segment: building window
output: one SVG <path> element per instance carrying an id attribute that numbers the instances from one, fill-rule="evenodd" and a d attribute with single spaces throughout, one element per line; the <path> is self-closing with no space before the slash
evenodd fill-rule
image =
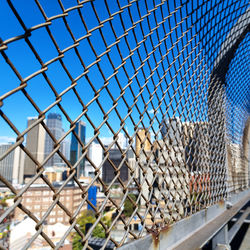
<path id="1" fill-rule="evenodd" d="M 28 203 L 32 201 L 30 198 L 27 198 L 26 201 Z"/>
<path id="2" fill-rule="evenodd" d="M 34 205 L 34 209 L 40 209 L 41 206 L 39 205 Z"/>
<path id="3" fill-rule="evenodd" d="M 49 221 L 50 223 L 54 223 L 55 222 L 55 218 L 50 218 Z"/>
<path id="4" fill-rule="evenodd" d="M 49 195 L 49 191 L 43 191 L 43 195 Z"/>
<path id="5" fill-rule="evenodd" d="M 58 217 L 57 220 L 58 222 L 62 222 L 63 221 L 63 217 Z"/>

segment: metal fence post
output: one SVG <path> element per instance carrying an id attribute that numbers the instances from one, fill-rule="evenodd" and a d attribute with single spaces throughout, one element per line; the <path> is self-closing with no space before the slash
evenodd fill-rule
<path id="1" fill-rule="evenodd" d="M 226 224 L 214 237 L 212 240 L 212 249 L 219 250 L 230 250 L 231 248 L 229 244 L 228 237 L 228 225 Z"/>

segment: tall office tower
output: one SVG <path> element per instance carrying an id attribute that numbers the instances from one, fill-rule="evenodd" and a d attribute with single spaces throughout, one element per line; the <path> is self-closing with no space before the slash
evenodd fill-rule
<path id="1" fill-rule="evenodd" d="M 47 115 L 47 120 L 46 124 L 49 129 L 57 141 L 58 140 L 62 137 L 63 132 L 62 125 L 62 118 L 60 114 L 55 113 L 51 113 Z M 55 143 L 49 135 L 49 134 L 46 133 L 45 146 L 45 157 L 47 157 L 54 149 L 54 145 Z M 47 162 L 45 166 L 47 167 L 52 166 L 60 166 L 62 163 L 63 162 L 60 156 L 56 153 L 47 161 Z M 61 149 L 60 147 L 60 151 L 63 151 L 62 147 Z"/>
<path id="2" fill-rule="evenodd" d="M 62 147 L 61 151 L 64 156 L 65 156 L 67 160 L 70 160 L 70 140 L 66 139 L 65 138 L 62 142 Z"/>
<path id="3" fill-rule="evenodd" d="M 147 152 L 151 150 L 151 145 L 150 140 L 151 142 L 151 137 L 150 132 L 145 129 L 141 129 L 137 132 L 136 141 L 136 155 L 139 156 L 140 152 L 140 151 L 142 148 Z"/>
<path id="4" fill-rule="evenodd" d="M 27 134 L 26 141 L 26 147 L 36 160 L 41 163 L 44 159 L 44 155 L 45 137 L 45 129 L 41 126 L 43 125 L 39 124 L 33 127 Z M 24 178 L 31 177 L 35 175 L 37 166 L 36 165 L 30 158 L 29 156 L 25 155 L 24 168 Z M 35 117 L 30 117 L 32 118 L 28 118 L 28 127 L 32 126 L 37 120 L 37 118 Z"/>
<path id="5" fill-rule="evenodd" d="M 0 175 L 5 178 L 8 182 L 12 182 L 13 169 L 14 165 L 15 150 L 10 153 L 1 161 L 0 162 Z M 2 144 L 4 145 L 0 145 L 0 156 L 4 154 L 10 147 L 11 149 L 12 144 Z M 4 186 L 4 183 L 0 182 L 0 185 L 3 186 Z"/>
<path id="6" fill-rule="evenodd" d="M 73 166 L 79 159 L 82 155 L 82 149 L 81 142 L 84 146 L 85 145 L 86 131 L 86 126 L 84 122 L 82 121 L 80 121 L 76 123 L 76 126 L 74 130 L 77 135 L 78 139 L 74 136 L 73 132 L 72 135 L 70 151 L 70 161 L 72 165 Z M 83 158 L 77 166 L 76 171 L 76 177 L 79 178 L 80 176 L 84 176 L 84 167 L 85 161 Z M 81 143 L 79 141 L 80 139 Z"/>
<path id="7" fill-rule="evenodd" d="M 183 123 L 183 146 L 185 150 L 185 155 L 186 165 L 189 167 L 190 171 L 204 171 L 209 169 L 209 165 L 207 159 L 209 159 L 208 149 L 209 143 L 208 131 L 209 125 L 208 127 L 208 122 L 198 121 L 200 122 L 187 122 Z"/>
<path id="8" fill-rule="evenodd" d="M 162 122 L 162 127 L 161 129 L 162 139 L 168 143 L 169 145 L 178 146 L 176 145 L 181 145 L 182 141 L 181 139 L 182 131 L 182 123 L 179 117 L 175 117 L 171 118 L 167 119 L 169 120 L 163 119 Z"/>

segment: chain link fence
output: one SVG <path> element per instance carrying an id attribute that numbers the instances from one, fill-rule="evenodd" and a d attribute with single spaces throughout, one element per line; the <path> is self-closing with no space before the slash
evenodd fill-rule
<path id="1" fill-rule="evenodd" d="M 249 121 L 250 104 L 249 65 L 249 10 L 248 1 L 184 1 L 144 0 L 48 1 L 36 0 L 24 2 L 7 0 L 1 1 L 0 14 L 1 25 L 0 36 L 0 77 L 1 81 L 0 94 L 1 138 L 11 140 L 12 144 L 5 145 L 2 141 L 0 160 L 0 180 L 2 186 L 14 195 L 13 204 L 0 215 L 1 223 L 11 215 L 14 221 L 28 220 L 33 231 L 20 242 L 12 242 L 13 249 L 48 246 L 57 249 L 71 243 L 74 249 L 114 249 L 125 243 L 161 229 L 200 210 L 215 204 L 236 192 L 249 188 Z M 57 222 L 65 225 L 51 231 L 50 228 Z M 63 231 L 58 239 L 58 231 Z"/>

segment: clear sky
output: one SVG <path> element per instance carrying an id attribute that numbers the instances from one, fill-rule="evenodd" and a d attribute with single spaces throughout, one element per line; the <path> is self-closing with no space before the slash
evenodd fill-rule
<path id="1" fill-rule="evenodd" d="M 201 89 L 198 83 L 193 90 L 192 83 L 206 81 L 201 76 L 194 74 L 190 83 L 186 83 L 193 72 L 192 67 L 187 78 L 183 78 L 188 67 L 195 61 L 195 66 L 201 63 L 199 67 L 203 67 L 202 56 L 194 58 L 201 48 L 199 48 L 191 53 L 194 44 L 189 43 L 193 31 L 191 29 L 174 48 L 170 48 L 187 28 L 186 25 L 190 25 L 191 20 L 188 18 L 186 23 L 181 24 L 165 41 L 166 47 L 163 43 L 160 47 L 163 54 L 167 54 L 167 58 L 159 66 L 157 72 L 150 76 L 151 71 L 147 63 L 143 66 L 145 77 L 142 71 L 138 71 L 137 82 L 134 76 L 131 86 L 133 94 L 128 86 L 129 80 L 122 68 L 120 68 L 117 75 L 121 88 L 125 90 L 124 96 L 129 106 L 133 106 L 135 99 L 133 95 L 137 96 L 140 92 L 140 86 L 145 85 L 145 78 L 149 78 L 137 103 L 141 113 L 146 109 L 149 113 L 144 115 L 143 123 L 145 127 L 150 126 L 149 119 L 154 115 L 153 108 L 162 107 L 156 114 L 158 120 L 154 119 L 153 127 L 158 130 L 163 114 L 167 113 L 166 117 L 177 116 L 186 117 L 186 120 L 204 120 L 203 110 L 207 114 L 204 105 L 206 98 L 204 94 L 207 88 Z M 40 69 L 41 65 L 25 41 L 21 39 L 8 44 L 8 48 L 5 53 L 24 79 Z M 4 100 L 1 109 L 16 126 L 21 133 L 27 127 L 27 117 L 37 116 L 37 112 L 20 90 Z M 49 105 L 55 101 L 55 96 L 42 75 L 40 74 L 28 81 L 25 89 L 41 110 L 45 110 Z M 4 41 L 15 36 L 24 34 L 24 30 L 13 13 L 7 1 L 0 0 L 0 37 Z M 59 55 L 44 26 L 33 31 L 29 39 L 44 64 Z M 27 28 L 33 27 L 44 22 L 44 18 L 35 2 L 31 0 L 20 1 L 14 0 L 13 4 Z M 46 74 L 59 94 L 73 83 L 58 60 L 48 66 Z M 0 96 L 19 86 L 20 81 L 1 55 L 0 58 Z M 62 18 L 54 19 L 49 27 L 61 51 L 73 44 L 73 40 L 62 19 Z M 74 92 L 71 90 L 62 96 L 61 104 L 73 121 L 82 113 L 82 107 Z M 73 48 L 64 53 L 63 61 L 73 79 L 82 74 L 84 69 Z M 87 33 L 77 10 L 69 11 L 66 20 L 75 38 L 78 39 Z M 94 92 L 86 78 L 82 77 L 77 82 L 76 89 L 85 105 L 89 103 L 95 96 Z M 77 47 L 86 67 L 94 62 L 96 58 L 87 40 L 83 38 Z M 98 21 L 90 3 L 86 3 L 81 11 L 83 17 L 89 30 L 98 25 Z M 47 16 L 51 17 L 62 13 L 59 3 L 54 0 L 39 0 Z M 88 77 L 97 91 L 104 86 L 104 80 L 97 66 L 93 65 L 89 70 Z M 102 122 L 103 114 L 95 101 L 88 106 L 88 115 L 97 128 Z M 105 51 L 106 47 L 99 31 L 95 29 L 89 38 L 99 56 Z M 165 36 L 164 27 L 168 32 L 181 21 L 181 14 L 177 11 L 175 20 L 174 15 L 163 25 L 157 29 L 160 40 Z M 99 101 L 106 113 L 113 107 L 113 102 L 105 87 L 100 93 Z M 0 116 L 0 142 L 16 136 Z M 106 79 L 113 74 L 113 69 L 106 55 L 101 58 L 99 65 Z M 106 43 L 110 45 L 116 41 L 109 22 L 106 22 L 101 29 L 104 35 Z M 103 1 L 97 0 L 94 5 L 101 21 L 109 17 L 108 11 Z M 140 42 L 143 38 L 141 27 L 147 35 L 149 31 L 148 21 L 146 17 L 141 24 L 137 24 L 135 28 L 136 39 Z M 144 45 L 140 46 L 138 51 L 133 52 L 132 59 L 137 69 L 140 65 L 139 53 L 143 61 L 147 57 Z M 115 100 L 122 92 L 113 76 L 109 81 L 108 89 Z M 121 60 L 116 46 L 112 46 L 109 54 L 115 67 L 120 66 Z M 114 110 L 109 115 L 109 123 L 116 132 L 120 127 L 120 120 Z M 118 37 L 124 33 L 119 14 L 111 21 Z M 147 51 L 152 51 L 152 43 L 156 46 L 159 42 L 156 32 L 145 41 Z M 119 98 L 117 110 L 122 118 L 126 117 L 128 110 L 123 100 Z M 124 59 L 130 52 L 123 37 L 118 44 Z M 127 29 L 132 25 L 128 10 L 127 8 L 121 15 Z M 127 36 L 131 49 L 136 48 L 136 42 L 131 29 Z M 140 19 L 136 4 L 133 4 L 130 10 L 135 22 Z M 126 60 L 125 68 L 131 78 L 135 73 L 130 60 Z M 173 11 L 175 7 L 171 2 L 169 6 L 165 3 L 162 8 L 164 16 L 169 16 L 168 11 Z M 83 119 L 87 125 L 87 138 L 93 137 L 93 128 L 83 115 Z M 103 124 L 100 137 L 108 137 L 112 135 L 107 126 Z M 170 62 L 176 61 L 165 76 L 164 81 L 156 88 L 165 71 L 163 67 L 168 68 Z M 108 1 L 111 13 L 116 13 L 119 9 L 115 1 Z M 126 118 L 126 128 L 132 135 L 134 126 L 130 118 Z M 140 114 L 134 106 L 132 116 L 135 123 L 139 122 Z M 76 1 L 62 1 L 64 8 L 66 9 L 76 5 Z M 142 17 L 146 13 L 145 1 L 138 1 Z M 157 66 L 152 54 L 148 60 L 153 70 Z M 151 14 L 149 21 L 152 28 L 156 26 L 154 16 Z M 159 48 L 157 48 L 154 55 L 158 62 L 161 58 Z M 69 128 L 69 124 L 62 114 L 65 132 Z M 59 108 L 56 106 L 48 111 L 61 113 Z M 158 23 L 162 20 L 159 9 L 156 13 Z M 185 43 L 187 45 L 181 56 L 176 58 Z M 148 10 L 153 8 L 151 1 L 148 2 Z M 127 5 L 126 1 L 120 1 L 121 6 Z M 174 77 L 177 68 L 181 68 L 180 72 Z M 186 66 L 181 66 L 182 62 L 187 59 Z M 151 100 L 150 93 L 157 91 Z M 177 89 L 177 82 L 182 82 L 181 86 Z M 149 103 L 146 108 L 142 100 Z M 176 1 L 176 6 L 180 6 L 180 1 Z M 199 99 L 202 95 L 204 99 L 200 103 Z M 192 6 L 188 6 L 188 11 L 192 10 Z M 184 8 L 181 13 L 185 15 Z M 194 109 L 196 114 L 192 116 Z M 189 98 L 187 103 L 185 98 Z"/>

